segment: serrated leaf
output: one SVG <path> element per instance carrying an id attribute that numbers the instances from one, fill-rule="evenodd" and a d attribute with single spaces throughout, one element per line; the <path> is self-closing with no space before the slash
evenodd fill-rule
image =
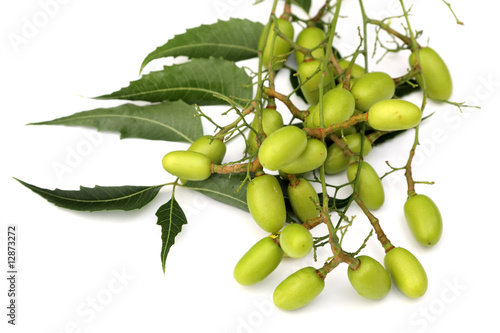
<path id="1" fill-rule="evenodd" d="M 246 200 L 246 186 L 237 191 L 246 177 L 246 174 L 234 174 L 230 175 L 214 174 L 204 181 L 187 181 L 183 186 L 199 192 L 208 196 L 216 200 L 243 210 L 248 211 Z"/>
<path id="2" fill-rule="evenodd" d="M 143 62 L 141 68 L 141 72 L 148 63 L 155 59 L 172 56 L 186 56 L 190 58 L 199 58 L 220 57 L 228 60 L 239 61 L 259 56 L 257 52 L 260 35 L 263 29 L 263 25 L 257 22 L 253 22 L 246 19 L 240 19 L 232 18 L 228 21 L 219 21 L 210 25 L 204 25 L 191 29 L 186 30 L 184 34 L 176 35 L 165 44 L 159 47 L 148 55 Z"/>
<path id="3" fill-rule="evenodd" d="M 157 218 L 157 225 L 161 225 L 161 236 L 162 240 L 161 257 L 163 271 L 165 274 L 165 265 L 167 256 L 171 247 L 175 243 L 175 238 L 181 231 L 183 224 L 187 224 L 187 219 L 182 209 L 173 196 L 170 200 L 159 208 L 156 213 Z"/>
<path id="4" fill-rule="evenodd" d="M 189 105 L 182 101 L 168 102 L 142 106 L 131 104 L 125 104 L 117 107 L 109 108 L 100 108 L 88 111 L 79 112 L 72 115 L 52 120 L 29 124 L 32 125 L 53 125 L 76 126 L 83 126 L 96 128 L 100 131 L 105 131 L 120 132 L 120 139 L 127 138 L 138 138 L 152 140 L 159 140 L 191 143 L 198 138 L 203 135 L 203 130 L 201 118 L 194 115 L 198 114 L 194 106 Z"/>
<path id="5" fill-rule="evenodd" d="M 108 187 L 96 186 L 93 188 L 89 188 L 81 186 L 79 190 L 60 190 L 62 189 L 49 190 L 32 185 L 18 179 L 15 179 L 23 185 L 55 205 L 63 208 L 80 211 L 122 210 L 127 211 L 141 208 L 153 200 L 160 190 L 165 185 L 147 186 L 128 186 Z"/>
<path id="6" fill-rule="evenodd" d="M 158 102 L 182 100 L 188 104 L 209 105 L 218 105 L 227 104 L 226 99 L 232 99 L 237 105 L 241 99 L 249 101 L 252 97 L 251 79 L 243 69 L 238 67 L 234 62 L 219 58 L 210 58 L 208 59 L 194 59 L 185 63 L 169 66 L 165 66 L 163 70 L 152 72 L 143 76 L 139 80 L 131 82 L 128 86 L 110 94 L 96 97 L 98 99 L 118 99 L 140 101 Z"/>

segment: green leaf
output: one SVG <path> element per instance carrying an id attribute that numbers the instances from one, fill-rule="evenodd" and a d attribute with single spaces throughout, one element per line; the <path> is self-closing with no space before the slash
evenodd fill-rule
<path id="1" fill-rule="evenodd" d="M 208 105 L 218 105 L 227 104 L 226 99 L 231 99 L 238 105 L 240 99 L 248 100 L 252 99 L 252 90 L 251 79 L 243 69 L 238 67 L 234 62 L 218 58 L 210 58 L 208 59 L 194 59 L 189 62 L 171 66 L 165 66 L 163 70 L 152 72 L 143 76 L 139 80 L 131 82 L 129 86 L 107 95 L 97 97 L 97 99 L 118 99 L 157 102 L 181 100 L 189 104 Z"/>
<path id="2" fill-rule="evenodd" d="M 155 59 L 172 56 L 186 56 L 190 58 L 199 58 L 220 57 L 228 60 L 237 61 L 253 58 L 258 56 L 258 44 L 263 25 L 257 22 L 252 22 L 248 20 L 231 18 L 229 21 L 222 21 L 209 25 L 204 25 L 191 29 L 186 30 L 184 34 L 176 35 L 165 44 L 159 47 L 148 55 L 143 62 L 141 68 L 141 72 L 148 63 Z"/>
<path id="3" fill-rule="evenodd" d="M 183 186 L 199 192 L 208 196 L 216 200 L 243 210 L 248 211 L 246 200 L 246 186 L 237 191 L 246 177 L 246 174 L 234 174 L 230 175 L 216 174 L 212 174 L 209 178 L 203 181 L 187 181 Z"/>
<path id="4" fill-rule="evenodd" d="M 141 208 L 153 200 L 160 190 L 165 185 L 147 186 L 133 186 L 107 187 L 95 186 L 94 188 L 80 187 L 80 190 L 59 190 L 61 189 L 50 190 L 38 187 L 16 179 L 23 185 L 57 206 L 68 209 L 80 211 L 122 210 L 127 211 Z"/>
<path id="5" fill-rule="evenodd" d="M 415 79 L 412 79 L 407 82 L 405 82 L 397 86 L 396 87 L 394 97 L 401 98 L 415 92 L 422 90 Z"/>
<path id="6" fill-rule="evenodd" d="M 187 219 L 182 209 L 173 196 L 166 204 L 165 204 L 160 207 L 156 213 L 157 218 L 157 225 L 161 225 L 161 236 L 162 240 L 161 257 L 163 271 L 165 274 L 165 264 L 168 253 L 175 240 L 175 238 L 181 231 L 182 225 L 187 223 Z"/>
<path id="7" fill-rule="evenodd" d="M 300 85 L 297 74 L 297 71 L 293 70 L 290 70 L 289 79 L 291 85 L 294 90 L 297 89 L 295 94 L 300 98 L 306 103 L 308 103 L 302 91 L 299 87 Z"/>
<path id="8" fill-rule="evenodd" d="M 311 0 L 293 0 L 293 3 L 297 5 L 303 9 L 306 13 L 309 13 L 311 5 Z"/>
<path id="9" fill-rule="evenodd" d="M 194 106 L 189 105 L 182 101 L 171 102 L 167 101 L 162 103 L 143 106 L 131 104 L 125 104 L 117 107 L 109 108 L 100 108 L 88 111 L 79 112 L 69 116 L 42 122 L 29 124 L 32 125 L 50 125 L 83 126 L 96 128 L 100 131 L 109 131 L 118 132 L 121 134 L 120 138 L 137 138 L 153 140 L 160 140 L 192 143 L 196 139 L 203 135 L 203 130 L 201 118 L 194 115 L 198 114 Z"/>

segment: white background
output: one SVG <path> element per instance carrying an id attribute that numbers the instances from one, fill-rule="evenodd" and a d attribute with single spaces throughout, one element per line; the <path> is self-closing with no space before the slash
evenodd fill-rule
<path id="1" fill-rule="evenodd" d="M 149 185 L 164 183 L 172 179 L 160 166 L 164 153 L 187 145 L 129 139 L 120 141 L 117 134 L 99 133 L 90 129 L 25 125 L 31 122 L 43 121 L 98 107 L 120 105 L 115 101 L 97 101 L 87 98 L 112 92 L 138 78 L 141 62 L 148 53 L 185 29 L 235 16 L 265 22 L 269 14 L 269 0 L 254 7 L 249 0 L 174 1 L 80 1 L 3 1 L 0 10 L 1 33 L 0 92 L 2 96 L 0 206 L 0 277 L 0 325 L 10 332 L 60 333 L 65 332 L 257 332 L 315 330 L 362 332 L 367 330 L 400 333 L 479 330 L 488 331 L 497 326 L 495 305 L 499 295 L 495 245 L 500 231 L 498 212 L 497 130 L 500 81 L 497 53 L 492 49 L 494 34 L 486 25 L 496 26 L 498 5 L 490 1 L 451 1 L 464 26 L 458 26 L 443 2 L 415 1 L 412 23 L 415 29 L 424 30 L 423 44 L 430 43 L 447 61 L 455 82 L 453 100 L 481 106 L 481 109 L 464 109 L 462 114 L 453 106 L 430 103 L 426 112 L 437 112 L 421 129 L 421 143 L 414 167 L 415 179 L 435 181 L 433 186 L 419 185 L 416 190 L 429 195 L 438 203 L 444 218 L 444 234 L 439 244 L 432 249 L 420 247 L 410 236 L 401 213 L 406 189 L 401 173 L 386 178 L 387 204 L 376 213 L 393 244 L 406 247 L 418 257 L 427 270 L 430 286 L 425 296 L 417 300 L 406 299 L 395 287 L 383 301 L 371 302 L 358 296 L 347 282 L 345 266 L 341 266 L 328 276 L 325 290 L 315 302 L 296 312 L 281 312 L 270 303 L 273 289 L 284 277 L 305 265 L 321 266 L 325 251 L 316 264 L 310 257 L 297 261 L 286 260 L 266 281 L 251 287 L 240 287 L 232 278 L 233 265 L 252 244 L 265 235 L 245 212 L 216 203 L 202 195 L 179 189 L 175 196 L 189 218 L 169 254 L 164 276 L 160 259 L 160 227 L 156 225 L 155 211 L 170 198 L 170 188 L 164 188 L 153 202 L 138 212 L 73 212 L 53 206 L 15 181 L 12 176 L 44 188 L 76 189 L 80 186 Z M 18 225 L 18 326 L 7 325 L 6 236 L 7 223 Z M 413 138 L 411 133 L 376 149 L 366 158 L 382 173 L 388 171 L 385 159 L 398 166 L 404 163 Z M 356 1 L 348 0 L 344 11 L 352 15 L 338 23 L 344 45 L 357 46 L 355 23 L 346 23 L 359 18 Z M 355 224 L 346 237 L 346 250 L 355 250 L 369 230 L 368 221 L 354 208 Z M 396 1 L 380 1 L 366 9 L 371 17 L 380 18 L 383 13 L 400 14 Z M 404 74 L 406 59 L 387 58 L 380 66 L 394 76 Z M 382 261 L 383 251 L 373 236 L 364 252 Z M 230 144 L 228 158 L 238 156 L 240 146 Z M 150 64 L 147 70 L 160 69 L 162 60 Z M 21 44 L 12 43 L 13 36 L 25 38 Z M 35 31 L 25 27 L 37 22 Z M 66 164 L 65 173 L 56 169 Z"/>

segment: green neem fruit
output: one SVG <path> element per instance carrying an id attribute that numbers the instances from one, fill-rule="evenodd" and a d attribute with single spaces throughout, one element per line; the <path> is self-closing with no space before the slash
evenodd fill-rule
<path id="1" fill-rule="evenodd" d="M 272 108 L 263 108 L 262 111 L 262 128 L 265 135 L 267 136 L 283 126 L 283 119 L 281 114 L 276 109 Z M 249 132 L 248 140 L 250 147 L 250 153 L 255 152 L 257 148 L 256 135 L 254 131 Z M 251 125 L 257 132 L 258 126 L 257 117 L 255 117 Z"/>
<path id="2" fill-rule="evenodd" d="M 377 300 L 385 297 L 391 289 L 391 280 L 389 275 L 383 266 L 376 260 L 369 256 L 362 255 L 356 258 L 360 260 L 360 266 L 355 270 L 348 268 L 347 272 L 349 281 L 358 294 L 369 299 Z"/>
<path id="3" fill-rule="evenodd" d="M 387 252 L 384 259 L 384 264 L 395 285 L 407 296 L 413 298 L 417 298 L 425 294 L 428 285 L 428 281 L 426 273 L 423 267 L 416 257 L 412 253 L 405 249 L 400 247 L 396 247 Z"/>
<path id="4" fill-rule="evenodd" d="M 283 63 L 291 49 L 291 45 L 283 39 L 276 35 L 274 29 L 275 25 L 273 21 L 270 28 L 267 40 L 263 30 L 260 38 L 259 45 L 259 49 L 262 49 L 265 40 L 266 43 L 263 52 L 263 66 L 267 68 L 272 64 L 273 69 L 276 70 L 282 67 Z M 292 23 L 285 19 L 279 18 L 277 22 L 278 27 L 281 32 L 290 39 L 293 39 L 294 35 L 294 29 Z"/>
<path id="5" fill-rule="evenodd" d="M 435 203 L 427 195 L 417 194 L 407 199 L 404 206 L 404 214 L 409 227 L 416 240 L 421 244 L 425 246 L 431 246 L 436 244 L 441 237 L 443 227 L 442 218 L 439 210 Z"/>
<path id="6" fill-rule="evenodd" d="M 349 165 L 349 158 L 346 157 L 343 151 L 337 144 L 333 143 L 327 149 L 327 158 L 324 163 L 325 167 L 325 173 L 330 174 L 335 174 L 340 172 L 346 169 Z M 349 134 L 344 137 L 345 142 L 353 153 L 361 153 L 361 133 L 352 133 L 354 134 Z M 369 140 L 365 137 L 363 145 L 363 156 L 365 156 L 372 150 L 372 145 Z"/>
<path id="7" fill-rule="evenodd" d="M 288 199 L 289 199 L 293 212 L 302 223 L 306 222 L 307 220 L 315 218 L 319 216 L 319 212 L 317 208 L 315 203 L 320 201 L 318 195 L 316 191 L 310 182 L 302 178 L 298 178 L 296 182 L 290 182 L 287 188 Z"/>
<path id="8" fill-rule="evenodd" d="M 274 171 L 281 169 L 290 163 L 301 155 L 307 146 L 307 136 L 303 130 L 293 125 L 289 125 L 281 128 L 270 134 L 262 143 L 259 150 L 258 155 L 259 160 L 263 167 L 269 170 Z"/>
<path id="9" fill-rule="evenodd" d="M 365 74 L 365 70 L 362 66 L 355 64 L 353 64 L 353 66 L 351 69 L 351 79 L 354 78 L 359 78 Z M 340 67 L 344 70 L 346 70 L 350 64 L 350 61 L 344 60 L 340 60 L 339 63 Z"/>
<path id="10" fill-rule="evenodd" d="M 301 86 L 301 90 L 308 104 L 317 104 L 319 101 L 319 88 L 321 80 L 323 73 L 321 70 L 321 60 L 312 60 L 310 61 L 304 61 L 299 65 L 297 70 L 299 81 L 302 85 Z M 331 83 L 333 82 L 333 78 L 330 71 L 328 69 L 325 76 L 323 80 L 323 86 L 324 88 L 323 93 L 327 92 L 331 87 Z"/>
<path id="11" fill-rule="evenodd" d="M 356 108 L 361 111 L 368 111 L 371 106 L 377 102 L 392 98 L 395 91 L 395 83 L 391 76 L 383 72 L 370 72 L 357 79 L 351 89 L 351 93 L 354 95 L 356 102 Z"/>
<path id="12" fill-rule="evenodd" d="M 451 76 L 447 66 L 443 60 L 435 50 L 429 47 L 424 47 L 419 50 L 420 65 L 423 76 L 419 75 L 416 77 L 417 81 L 421 87 L 425 86 L 423 81 L 425 80 L 425 84 L 429 98 L 436 100 L 448 100 L 451 96 L 453 88 Z M 410 66 L 414 67 L 417 63 L 417 59 L 416 52 L 412 52 L 409 58 Z"/>
<path id="13" fill-rule="evenodd" d="M 279 308 L 285 310 L 294 310 L 302 307 L 306 305 L 316 298 L 324 289 L 325 283 L 323 279 L 318 273 L 316 268 L 312 267 L 306 267 L 297 271 L 289 276 L 278 285 L 274 291 L 273 296 L 274 304 Z"/>
<path id="14" fill-rule="evenodd" d="M 216 164 L 220 164 L 225 156 L 226 150 L 226 146 L 224 142 L 220 140 L 216 139 L 212 136 L 208 135 L 205 135 L 194 141 L 191 145 L 187 150 L 201 153 L 205 155 L 210 159 L 212 163 Z"/>
<path id="15" fill-rule="evenodd" d="M 369 209 L 375 210 L 379 208 L 383 205 L 385 198 L 385 192 L 381 181 L 377 173 L 369 163 L 362 161 L 361 164 L 361 168 L 359 176 L 357 189 L 358 191 L 359 197 L 366 207 Z M 347 169 L 347 177 L 350 182 L 354 182 L 358 168 L 358 163 L 350 165 Z"/>
<path id="16" fill-rule="evenodd" d="M 284 227 L 280 233 L 279 242 L 282 249 L 289 257 L 294 258 L 300 258 L 304 257 L 310 253 L 313 246 L 313 238 L 309 230 L 304 227 L 303 225 L 294 223 L 296 224 L 289 224 Z"/>
<path id="17" fill-rule="evenodd" d="M 348 120 L 353 115 L 355 108 L 355 99 L 351 92 L 345 89 L 337 87 L 326 92 L 323 96 L 323 118 L 325 127 Z M 321 126 L 319 105 L 317 105 L 312 113 L 312 117 L 309 124 L 309 128 L 318 128 Z"/>
<path id="18" fill-rule="evenodd" d="M 324 162 L 327 156 L 327 149 L 325 144 L 321 141 L 315 138 L 308 138 L 306 147 L 302 154 L 290 163 L 280 170 L 288 174 L 299 174 L 308 172 L 313 170 L 321 166 Z"/>
<path id="19" fill-rule="evenodd" d="M 184 180 L 199 181 L 209 178 L 211 174 L 211 160 L 205 155 L 199 152 L 187 151 L 174 151 L 166 154 L 162 160 L 162 164 L 165 170 L 171 174 Z"/>
<path id="20" fill-rule="evenodd" d="M 265 237 L 256 243 L 243 255 L 234 268 L 233 275 L 235 279 L 239 284 L 247 286 L 257 283 L 263 280 L 277 268 L 281 261 L 284 255 L 283 251 L 273 238 L 269 237 Z"/>
<path id="21" fill-rule="evenodd" d="M 286 221 L 286 207 L 283 194 L 283 191 L 277 179 L 272 175 L 263 175 L 253 179 L 248 184 L 246 191 L 246 196 L 248 208 L 253 218 L 260 227 L 264 230 L 271 233 L 279 231 L 284 225 Z"/>
<path id="22" fill-rule="evenodd" d="M 385 100 L 376 103 L 368 110 L 368 124 L 373 128 L 377 130 L 387 131 L 402 130 L 408 129 L 414 127 L 420 123 L 422 115 L 421 109 L 417 106 L 409 101 L 393 99 Z"/>
<path id="23" fill-rule="evenodd" d="M 325 32 L 321 29 L 317 27 L 312 26 L 304 28 L 298 35 L 297 38 L 296 43 L 301 46 L 308 49 L 315 49 L 310 53 L 314 59 L 320 59 L 324 57 L 324 48 L 320 47 L 316 48 L 318 46 L 325 40 L 326 36 Z M 299 64 L 303 63 L 304 55 L 302 52 L 297 51 L 295 52 L 297 63 Z"/>

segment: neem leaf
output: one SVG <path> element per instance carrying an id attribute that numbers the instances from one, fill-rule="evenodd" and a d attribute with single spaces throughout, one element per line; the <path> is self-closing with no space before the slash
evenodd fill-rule
<path id="1" fill-rule="evenodd" d="M 162 239 L 161 258 L 163 271 L 165 274 L 165 265 L 168 252 L 175 241 L 175 237 L 181 232 L 182 225 L 187 223 L 187 219 L 182 209 L 173 196 L 170 200 L 159 208 L 156 213 L 157 218 L 157 225 L 161 226 Z"/>
<path id="2" fill-rule="evenodd" d="M 141 72 L 150 61 L 160 58 L 167 57 L 186 56 L 190 58 L 199 58 L 220 57 L 228 60 L 237 61 L 253 58 L 258 56 L 258 42 L 264 26 L 260 23 L 250 21 L 246 19 L 238 19 L 232 18 L 228 21 L 222 21 L 209 25 L 202 25 L 193 29 L 189 29 L 183 34 L 177 35 L 162 46 L 159 47 L 148 55 L 142 63 Z"/>
<path id="3" fill-rule="evenodd" d="M 311 0 L 293 0 L 293 3 L 297 5 L 303 9 L 306 13 L 310 13 L 309 12 L 311 5 Z"/>
<path id="4" fill-rule="evenodd" d="M 209 105 L 218 105 L 227 104 L 226 100 L 230 99 L 237 104 L 240 99 L 248 100 L 252 99 L 252 90 L 251 79 L 243 68 L 239 68 L 234 62 L 218 58 L 210 58 L 208 59 L 195 59 L 185 63 L 169 66 L 165 66 L 163 70 L 152 72 L 143 76 L 139 80 L 131 82 L 129 86 L 107 95 L 96 97 L 98 99 L 117 99 L 156 102 L 182 100 L 188 104 Z"/>
<path id="5" fill-rule="evenodd" d="M 23 185 L 57 206 L 68 209 L 80 211 L 90 211 L 121 210 L 128 211 L 141 208 L 153 200 L 163 185 L 149 186 L 130 186 L 108 187 L 95 186 L 94 188 L 80 187 L 80 190 L 59 190 L 61 189 L 50 190 L 38 187 L 16 179 Z"/>
<path id="6" fill-rule="evenodd" d="M 52 120 L 29 124 L 32 125 L 50 125 L 83 126 L 96 128 L 100 131 L 108 131 L 119 132 L 122 138 L 138 138 L 152 140 L 160 140 L 182 142 L 186 142 L 190 143 L 203 135 L 203 129 L 200 117 L 196 117 L 197 112 L 194 106 L 189 105 L 182 101 L 177 101 L 173 102 L 167 101 L 162 103 L 142 106 L 131 104 L 125 104 L 117 107 L 109 108 L 100 108 L 88 111 L 79 112 L 72 115 Z"/>

